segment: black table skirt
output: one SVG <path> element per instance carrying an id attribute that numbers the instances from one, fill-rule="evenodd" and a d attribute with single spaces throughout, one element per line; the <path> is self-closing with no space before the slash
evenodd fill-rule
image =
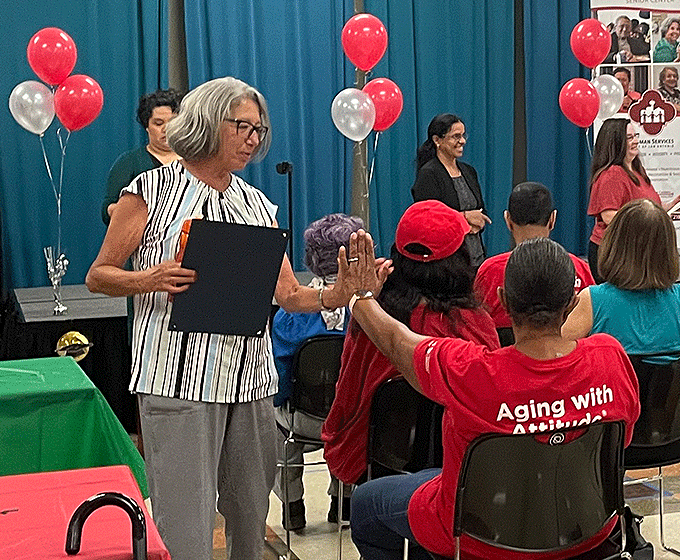
<path id="1" fill-rule="evenodd" d="M 101 392 L 128 433 L 137 433 L 136 408 L 136 400 L 128 390 L 131 372 L 131 353 L 128 339 L 127 320 L 125 316 L 90 319 L 69 319 L 57 321 L 24 322 L 20 309 L 15 297 L 11 294 L 7 313 L 4 322 L 0 347 L 0 357 L 4 360 L 9 360 L 55 356 L 55 350 L 58 340 L 64 333 L 74 330 L 80 332 L 93 344 L 87 356 L 78 363 L 83 370 Z"/>

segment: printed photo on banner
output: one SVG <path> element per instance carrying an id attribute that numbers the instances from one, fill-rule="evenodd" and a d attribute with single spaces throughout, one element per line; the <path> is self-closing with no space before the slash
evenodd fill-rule
<path id="1" fill-rule="evenodd" d="M 603 65 L 599 67 L 600 74 L 609 74 L 614 76 L 621 84 L 624 94 L 623 101 L 618 113 L 627 113 L 630 105 L 641 98 L 643 92 L 647 90 L 649 86 L 648 75 L 648 70 L 646 66 L 611 66 Z"/>
<path id="2" fill-rule="evenodd" d="M 650 31 L 649 12 L 636 10 L 600 10 L 597 18 L 605 25 L 611 36 L 611 45 L 609 53 L 605 59 L 604 64 L 614 64 L 618 65 L 635 63 L 650 62 L 650 48 L 649 35 Z"/>
<path id="3" fill-rule="evenodd" d="M 655 189 L 663 202 L 671 201 L 680 191 L 680 90 L 678 86 L 678 76 L 680 72 L 680 0 L 651 1 L 621 0 L 591 0 L 590 6 L 594 17 L 604 24 L 612 35 L 611 49 L 604 62 L 592 72 L 594 77 L 604 74 L 614 75 L 621 84 L 624 92 L 623 102 L 616 116 L 629 119 L 639 133 L 639 151 L 644 166 Z M 680 203 L 669 211 L 675 224 L 680 248 Z M 594 125 L 595 138 L 603 121 L 596 119 Z"/>

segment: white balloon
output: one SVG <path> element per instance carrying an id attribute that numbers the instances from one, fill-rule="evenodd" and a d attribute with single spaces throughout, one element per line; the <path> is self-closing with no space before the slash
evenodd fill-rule
<path id="1" fill-rule="evenodd" d="M 53 121 L 55 114 L 53 92 L 44 84 L 37 81 L 30 80 L 18 84 L 12 91 L 9 98 L 9 109 L 16 122 L 30 132 L 41 136 Z"/>
<path id="2" fill-rule="evenodd" d="M 599 110 L 597 116 L 600 119 L 606 119 L 611 117 L 618 112 L 623 102 L 624 95 L 623 87 L 618 79 L 612 75 L 608 74 L 602 74 L 590 81 L 596 89 L 600 97 L 600 101 Z"/>
<path id="3" fill-rule="evenodd" d="M 347 88 L 338 93 L 332 102 L 331 111 L 332 119 L 335 125 L 342 134 L 351 140 L 358 141 L 364 140 L 372 130 L 375 122 L 376 113 L 374 104 L 369 95 L 362 91 L 355 88 Z"/>

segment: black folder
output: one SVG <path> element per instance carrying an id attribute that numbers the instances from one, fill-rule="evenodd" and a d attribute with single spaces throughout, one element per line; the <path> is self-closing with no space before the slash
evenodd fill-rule
<path id="1" fill-rule="evenodd" d="M 202 220 L 192 222 L 181 266 L 197 271 L 197 280 L 184 292 L 178 293 L 174 297 L 168 330 L 262 337 L 271 311 L 273 297 L 289 234 L 289 230 L 248 225 Z"/>

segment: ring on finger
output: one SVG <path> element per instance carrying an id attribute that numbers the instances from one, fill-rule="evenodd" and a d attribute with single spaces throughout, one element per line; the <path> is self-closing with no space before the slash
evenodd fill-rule
<path id="1" fill-rule="evenodd" d="M 348 263 L 357 262 L 359 261 L 359 259 L 358 257 L 348 258 L 347 261 Z"/>

